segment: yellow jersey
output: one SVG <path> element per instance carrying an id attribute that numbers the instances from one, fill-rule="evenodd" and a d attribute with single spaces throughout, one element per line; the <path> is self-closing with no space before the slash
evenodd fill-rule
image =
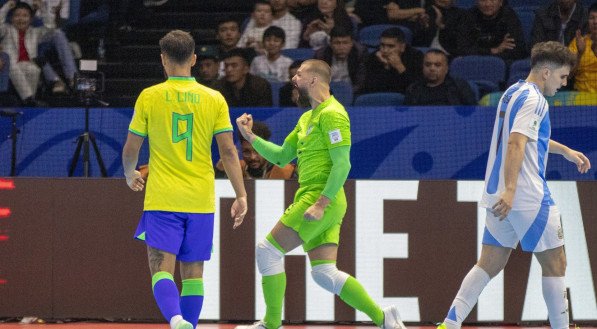
<path id="1" fill-rule="evenodd" d="M 195 213 L 215 213 L 214 174 L 211 155 L 211 144 L 215 134 L 232 131 L 228 106 L 224 98 L 219 92 L 197 83 L 193 77 L 171 77 L 166 81 L 148 88 L 142 91 L 136 102 L 133 117 L 129 126 L 129 132 L 148 138 L 150 155 L 149 162 L 149 175 L 146 187 L 144 210 L 152 210 Z"/>
<path id="2" fill-rule="evenodd" d="M 597 57 L 592 48 L 591 34 L 586 34 L 583 38 L 586 44 L 586 48 L 583 54 L 581 54 L 580 61 L 577 65 L 575 77 L 574 89 L 583 92 L 589 92 L 593 93 L 597 92 Z M 576 44 L 576 37 L 571 42 L 568 47 L 571 52 L 578 55 L 578 50 Z"/>

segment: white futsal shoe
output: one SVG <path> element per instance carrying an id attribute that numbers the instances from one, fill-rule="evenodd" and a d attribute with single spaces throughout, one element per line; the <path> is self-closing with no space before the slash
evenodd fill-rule
<path id="1" fill-rule="evenodd" d="M 174 329 L 194 329 L 194 326 L 190 323 L 182 319 L 181 319 L 174 325 Z"/>
<path id="2" fill-rule="evenodd" d="M 406 327 L 403 323 L 400 317 L 398 310 L 396 306 L 392 305 L 383 309 L 384 317 L 384 322 L 382 328 L 383 329 L 406 329 Z"/>
<path id="3" fill-rule="evenodd" d="M 235 329 L 267 329 L 264 322 L 261 320 L 249 325 L 244 325 L 236 326 Z"/>

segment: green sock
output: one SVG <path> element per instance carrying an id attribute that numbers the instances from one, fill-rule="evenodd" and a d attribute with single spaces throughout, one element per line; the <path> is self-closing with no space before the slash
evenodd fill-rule
<path id="1" fill-rule="evenodd" d="M 274 275 L 262 277 L 262 285 L 263 293 L 266 305 L 266 313 L 264 319 L 265 324 L 268 329 L 278 329 L 281 325 L 282 310 L 286 284 L 286 274 L 285 272 Z"/>
<path id="2" fill-rule="evenodd" d="M 383 325 L 384 317 L 383 311 L 378 304 L 374 302 L 364 288 L 354 277 L 350 276 L 345 283 L 339 295 L 342 300 L 352 307 L 368 315 L 379 328 Z"/>
<path id="3" fill-rule="evenodd" d="M 264 298 L 266 305 L 266 313 L 263 321 L 268 329 L 278 329 L 281 325 L 282 309 L 286 286 L 286 274 L 284 272 L 278 274 L 266 276 L 262 276 L 262 287 Z M 266 239 L 281 252 L 285 255 L 286 251 L 276 242 L 271 233 L 266 236 Z"/>

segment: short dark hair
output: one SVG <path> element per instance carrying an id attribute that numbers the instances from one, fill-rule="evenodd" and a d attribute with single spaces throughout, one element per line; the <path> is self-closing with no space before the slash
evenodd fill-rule
<path id="1" fill-rule="evenodd" d="M 595 12 L 597 12 L 597 2 L 595 2 L 591 5 L 590 6 L 588 10 L 588 13 Z"/>
<path id="2" fill-rule="evenodd" d="M 393 27 L 385 30 L 381 33 L 380 38 L 391 38 L 395 39 L 400 43 L 405 43 L 406 38 L 404 33 L 401 28 L 397 27 Z"/>
<path id="3" fill-rule="evenodd" d="M 17 2 L 15 5 L 11 10 L 11 15 L 18 9 L 24 9 L 28 11 L 31 17 L 35 16 L 34 15 L 34 11 L 32 7 L 28 4 L 27 3 L 20 1 L 22 2 Z"/>
<path id="4" fill-rule="evenodd" d="M 547 42 L 541 42 L 534 45 L 531 51 L 531 68 L 537 68 L 542 65 L 549 64 L 558 67 L 568 66 L 572 69 L 575 65 L 576 61 L 576 57 L 573 53 L 569 51 L 567 47 L 560 43 L 555 41 L 549 41 Z"/>
<path id="5" fill-rule="evenodd" d="M 256 135 L 260 137 L 265 140 L 269 140 L 271 136 L 271 131 L 267 125 L 264 122 L 260 121 L 254 121 L 253 123 L 252 132 Z M 240 142 L 247 141 L 242 135 L 239 131 L 239 134 L 238 134 Z"/>
<path id="6" fill-rule="evenodd" d="M 218 29 L 223 24 L 231 22 L 236 24 L 239 29 L 240 29 L 240 24 L 238 20 L 230 16 L 224 16 L 217 21 L 217 25 Z"/>
<path id="7" fill-rule="evenodd" d="M 244 62 L 248 65 L 250 65 L 250 61 L 249 61 L 247 52 L 242 48 L 234 48 L 224 54 L 222 59 L 224 60 L 233 57 L 238 57 L 242 58 Z"/>
<path id="8" fill-rule="evenodd" d="M 337 25 L 333 27 L 330 32 L 330 39 L 333 39 L 337 37 L 351 37 L 352 39 L 353 35 L 352 32 L 341 26 Z"/>
<path id="9" fill-rule="evenodd" d="M 285 42 L 285 31 L 281 28 L 277 26 L 270 26 L 264 31 L 263 36 L 263 40 L 264 40 L 268 37 L 276 37 L 282 39 L 283 42 Z"/>
<path id="10" fill-rule="evenodd" d="M 190 33 L 180 30 L 172 30 L 159 40 L 159 42 L 161 53 L 178 64 L 183 64 L 195 53 L 195 42 Z"/>
<path id="11" fill-rule="evenodd" d="M 270 2 L 265 0 L 256 0 L 253 7 L 253 10 L 256 10 L 257 6 L 260 5 L 265 5 L 269 7 L 273 10 L 272 6 Z"/>

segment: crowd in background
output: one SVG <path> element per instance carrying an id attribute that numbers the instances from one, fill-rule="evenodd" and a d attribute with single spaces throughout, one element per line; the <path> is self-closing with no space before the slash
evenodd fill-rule
<path id="1" fill-rule="evenodd" d="M 470 8 L 459 8 L 454 0 L 353 0 L 347 4 L 342 0 L 255 0 L 251 14 L 242 22 L 229 17 L 221 19 L 216 28 L 218 45 L 198 43 L 198 62 L 194 71 L 198 81 L 221 92 L 231 106 L 273 106 L 275 94 L 279 95 L 279 106 L 293 106 L 293 89 L 290 81 L 302 58 L 317 58 L 326 61 L 332 67 L 332 81 L 350 86 L 350 92 L 355 96 L 374 93 L 395 93 L 404 95 L 404 105 L 473 105 L 479 101 L 479 92 L 493 91 L 449 73 L 452 60 L 459 57 L 477 55 L 499 57 L 507 66 L 530 57 L 530 50 L 535 43 L 550 40 L 562 42 L 578 55 L 578 64 L 573 68 L 569 89 L 597 94 L 597 3 L 587 5 L 580 0 L 551 0 L 535 10 L 532 24 L 521 20 L 519 13 L 508 4 L 508 0 L 474 0 Z M 86 4 L 76 25 L 68 25 L 68 0 L 35 0 L 23 1 L 7 0 L 0 7 L 0 104 L 17 103 L 27 106 L 42 106 L 37 99 L 41 85 L 52 95 L 72 92 L 76 67 L 75 62 L 82 54 L 76 43 L 90 38 L 101 44 L 107 28 L 125 32 L 133 29 L 134 17 L 149 15 L 144 9 L 156 3 L 138 0 L 108 2 L 99 0 L 81 2 Z M 382 26 L 374 41 L 361 39 L 364 30 L 376 26 Z M 300 56 L 291 56 L 293 50 L 303 50 Z M 497 87 L 502 90 L 508 86 L 504 81 Z M 11 82 L 3 85 L 2 74 Z M 103 57 L 99 43 L 97 57 Z M 525 34 L 525 24 L 533 28 Z"/>

